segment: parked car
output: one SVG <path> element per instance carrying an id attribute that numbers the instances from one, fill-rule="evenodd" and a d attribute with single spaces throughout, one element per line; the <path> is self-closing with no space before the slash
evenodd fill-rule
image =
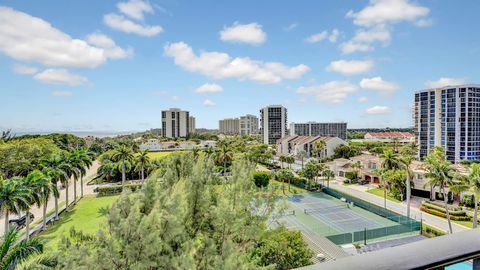
<path id="1" fill-rule="evenodd" d="M 358 184 L 363 185 L 365 185 L 369 183 L 369 181 L 364 179 L 363 179 L 359 181 L 358 180 Z"/>
<path id="2" fill-rule="evenodd" d="M 25 227 L 26 223 L 26 220 L 27 216 L 25 215 L 22 216 L 16 219 L 13 219 L 9 220 L 9 225 L 12 226 L 13 226 L 18 229 Z M 30 215 L 30 221 L 33 221 L 34 217 L 35 216 L 31 213 L 29 213 Z"/>

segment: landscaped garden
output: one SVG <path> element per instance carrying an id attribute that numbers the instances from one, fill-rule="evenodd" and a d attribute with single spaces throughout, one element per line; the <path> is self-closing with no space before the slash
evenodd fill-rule
<path id="1" fill-rule="evenodd" d="M 370 188 L 372 189 L 368 189 L 367 192 L 383 198 L 384 196 L 384 190 L 380 188 Z M 389 195 L 387 191 L 387 200 L 398 203 L 401 201 Z"/>

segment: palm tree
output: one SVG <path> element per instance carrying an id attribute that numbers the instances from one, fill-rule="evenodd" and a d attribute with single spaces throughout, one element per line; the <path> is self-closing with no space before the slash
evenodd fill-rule
<path id="1" fill-rule="evenodd" d="M 63 179 L 60 180 L 62 180 L 61 184 L 65 186 L 65 204 L 66 202 L 65 208 L 67 212 L 69 208 L 69 187 L 70 179 L 72 178 L 77 179 L 80 174 L 77 167 L 73 165 L 76 163 L 71 154 L 67 154 L 69 155 L 64 155 L 63 158 L 65 160 L 65 164 L 63 165 L 62 169 L 65 173 L 67 177 Z"/>
<path id="2" fill-rule="evenodd" d="M 90 153 L 85 149 L 83 148 L 77 151 L 77 157 L 79 161 L 79 166 L 83 167 L 84 169 L 79 171 L 81 172 L 80 177 L 80 189 L 81 193 L 80 197 L 83 198 L 84 194 L 84 190 L 83 179 L 86 175 L 86 169 L 89 169 L 91 166 L 93 161 L 93 157 L 92 153 Z"/>
<path id="3" fill-rule="evenodd" d="M 4 215 L 5 223 L 4 232 L 6 237 L 9 230 L 9 214 L 12 213 L 18 214 L 21 210 L 26 208 L 29 204 L 31 195 L 29 190 L 17 179 L 9 179 L 5 180 L 2 178 L 0 178 L 0 208 Z"/>
<path id="4" fill-rule="evenodd" d="M 390 170 L 399 169 L 401 168 L 401 162 L 399 158 L 398 154 L 388 149 L 387 149 L 380 156 L 383 160 L 380 167 L 381 167 L 381 171 L 386 171 Z M 382 186 L 384 193 L 384 206 L 386 209 L 386 198 L 387 188 L 386 179 L 383 178 L 385 177 L 381 177 L 382 182 Z"/>
<path id="5" fill-rule="evenodd" d="M 304 150 L 303 149 L 301 150 L 297 153 L 297 155 L 301 160 L 301 168 L 303 169 L 304 164 L 304 160 L 307 156 L 308 158 L 308 153 Z"/>
<path id="6" fill-rule="evenodd" d="M 64 183 L 68 181 L 69 176 L 68 176 L 67 172 L 71 166 L 66 162 L 65 158 L 59 155 L 54 155 L 48 159 L 42 161 L 43 167 L 42 171 L 49 177 L 52 183 L 58 191 L 58 182 Z M 57 220 L 59 211 L 58 206 L 58 196 L 54 196 L 55 202 L 55 220 Z"/>
<path id="7" fill-rule="evenodd" d="M 449 234 L 453 233 L 449 211 L 448 206 L 448 198 L 446 188 L 453 187 L 457 185 L 454 178 L 454 173 L 455 171 L 450 162 L 445 159 L 444 150 L 440 147 L 436 147 L 426 156 L 426 166 L 427 172 L 425 175 L 429 180 L 427 184 L 432 187 L 439 187 L 443 195 L 444 202 L 446 215 L 449 227 Z"/>
<path id="8" fill-rule="evenodd" d="M 142 185 L 144 182 L 144 176 L 145 168 L 150 162 L 150 157 L 148 156 L 149 150 L 147 149 L 143 151 L 142 151 L 137 155 L 136 159 L 137 163 L 140 167 L 141 171 L 141 175 Z"/>
<path id="9" fill-rule="evenodd" d="M 286 160 L 286 156 L 282 155 L 279 157 L 279 161 L 281 162 L 281 169 L 283 169 L 283 164 Z"/>
<path id="10" fill-rule="evenodd" d="M 196 160 L 197 160 L 200 153 L 200 148 L 197 146 L 196 146 L 192 148 L 192 153 L 195 161 Z"/>
<path id="11" fill-rule="evenodd" d="M 16 267 L 20 262 L 24 261 L 32 256 L 43 252 L 43 244 L 41 244 L 39 240 L 35 238 L 31 239 L 27 239 L 19 241 L 18 231 L 14 229 L 6 231 L 1 243 L 0 244 L 0 269 L 16 269 Z"/>
<path id="12" fill-rule="evenodd" d="M 227 167 L 227 162 L 231 161 L 233 158 L 233 153 L 230 147 L 225 143 L 224 143 L 220 145 L 220 148 L 218 154 L 218 159 L 223 165 L 223 175 L 227 174 L 226 173 Z"/>
<path id="13" fill-rule="evenodd" d="M 473 224 L 472 226 L 474 229 L 477 228 L 478 222 L 478 200 L 480 197 L 480 164 L 475 163 L 470 166 L 468 175 L 462 175 L 458 174 L 455 176 L 458 182 L 457 185 L 451 187 L 452 190 L 459 192 L 465 191 L 469 191 L 473 194 L 474 207 Z"/>
<path id="14" fill-rule="evenodd" d="M 42 220 L 42 229 L 43 231 L 46 227 L 46 213 L 49 199 L 53 195 L 56 200 L 57 200 L 60 195 L 56 184 L 54 184 L 50 175 L 47 170 L 47 173 L 43 173 L 46 180 L 47 181 L 40 181 L 36 184 L 38 184 L 40 198 L 40 202 L 43 207 L 42 210 L 43 219 Z"/>
<path id="15" fill-rule="evenodd" d="M 210 146 L 211 147 L 208 147 L 205 151 L 207 159 L 208 158 L 210 158 L 215 152 L 214 148 Z"/>
<path id="16" fill-rule="evenodd" d="M 322 157 L 323 159 L 324 155 L 324 150 L 326 146 L 326 142 L 325 141 L 320 139 L 320 140 L 315 141 L 313 151 L 317 157 L 323 156 Z"/>
<path id="17" fill-rule="evenodd" d="M 112 159 L 116 161 L 121 161 L 122 182 L 122 186 L 126 185 L 125 184 L 126 178 L 125 169 L 125 162 L 133 159 L 133 152 L 131 148 L 124 145 L 123 145 L 118 148 L 117 148 L 112 156 Z"/>
<path id="18" fill-rule="evenodd" d="M 327 187 L 329 187 L 329 181 L 335 177 L 335 173 L 331 170 L 330 169 L 326 169 L 325 171 L 324 169 L 323 176 L 326 178 L 327 182 Z"/>
<path id="19" fill-rule="evenodd" d="M 290 170 L 291 168 L 291 166 L 294 162 L 295 164 L 295 158 L 292 156 L 286 156 L 285 158 L 285 162 L 288 164 L 289 168 Z"/>
<path id="20" fill-rule="evenodd" d="M 102 161 L 101 164 L 97 170 L 97 174 L 106 180 L 109 181 L 111 177 L 113 177 L 117 171 L 118 166 L 117 165 L 117 164 L 108 159 L 106 159 Z"/>
<path id="21" fill-rule="evenodd" d="M 411 181 L 413 173 L 410 167 L 414 159 L 413 156 L 406 156 L 399 160 L 403 166 L 406 173 L 406 193 L 407 213 L 407 217 L 410 217 L 410 207 L 411 187 Z"/>
<path id="22" fill-rule="evenodd" d="M 25 205 L 22 210 L 26 212 L 26 238 L 29 239 L 30 235 L 30 212 L 31 206 L 35 204 L 39 207 L 41 207 L 44 201 L 43 194 L 43 188 L 51 183 L 50 179 L 42 172 L 37 170 L 28 174 L 26 177 L 21 180 L 23 185 L 30 191 L 29 201 L 28 205 Z"/>

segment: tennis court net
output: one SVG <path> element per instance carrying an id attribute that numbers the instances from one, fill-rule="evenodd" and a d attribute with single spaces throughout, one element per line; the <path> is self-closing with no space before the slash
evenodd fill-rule
<path id="1" fill-rule="evenodd" d="M 333 206 L 329 207 L 324 207 L 316 208 L 304 209 L 304 213 L 306 214 L 313 213 L 328 213 L 335 212 L 342 209 L 346 209 L 350 207 L 349 206 L 348 204 L 344 204 L 344 205 Z"/>

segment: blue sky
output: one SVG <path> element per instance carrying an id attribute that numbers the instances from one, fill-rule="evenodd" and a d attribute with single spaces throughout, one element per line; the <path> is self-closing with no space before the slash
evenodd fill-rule
<path id="1" fill-rule="evenodd" d="M 34 1 L 4 0 L 0 5 L 0 88 L 2 104 L 0 108 L 0 129 L 12 128 L 17 131 L 130 131 L 161 127 L 161 109 L 176 107 L 188 110 L 197 118 L 197 127 L 218 128 L 218 119 L 251 113 L 257 115 L 260 108 L 270 104 L 281 104 L 288 108 L 290 121 L 347 121 L 350 128 L 369 127 L 407 127 L 411 125 L 411 107 L 414 90 L 456 83 L 479 83 L 480 36 L 475 31 L 480 25 L 477 12 L 480 8 L 480 1 L 449 1 L 431 0 L 419 1 L 397 0 L 293 1 L 185 1 L 170 0 Z"/>

